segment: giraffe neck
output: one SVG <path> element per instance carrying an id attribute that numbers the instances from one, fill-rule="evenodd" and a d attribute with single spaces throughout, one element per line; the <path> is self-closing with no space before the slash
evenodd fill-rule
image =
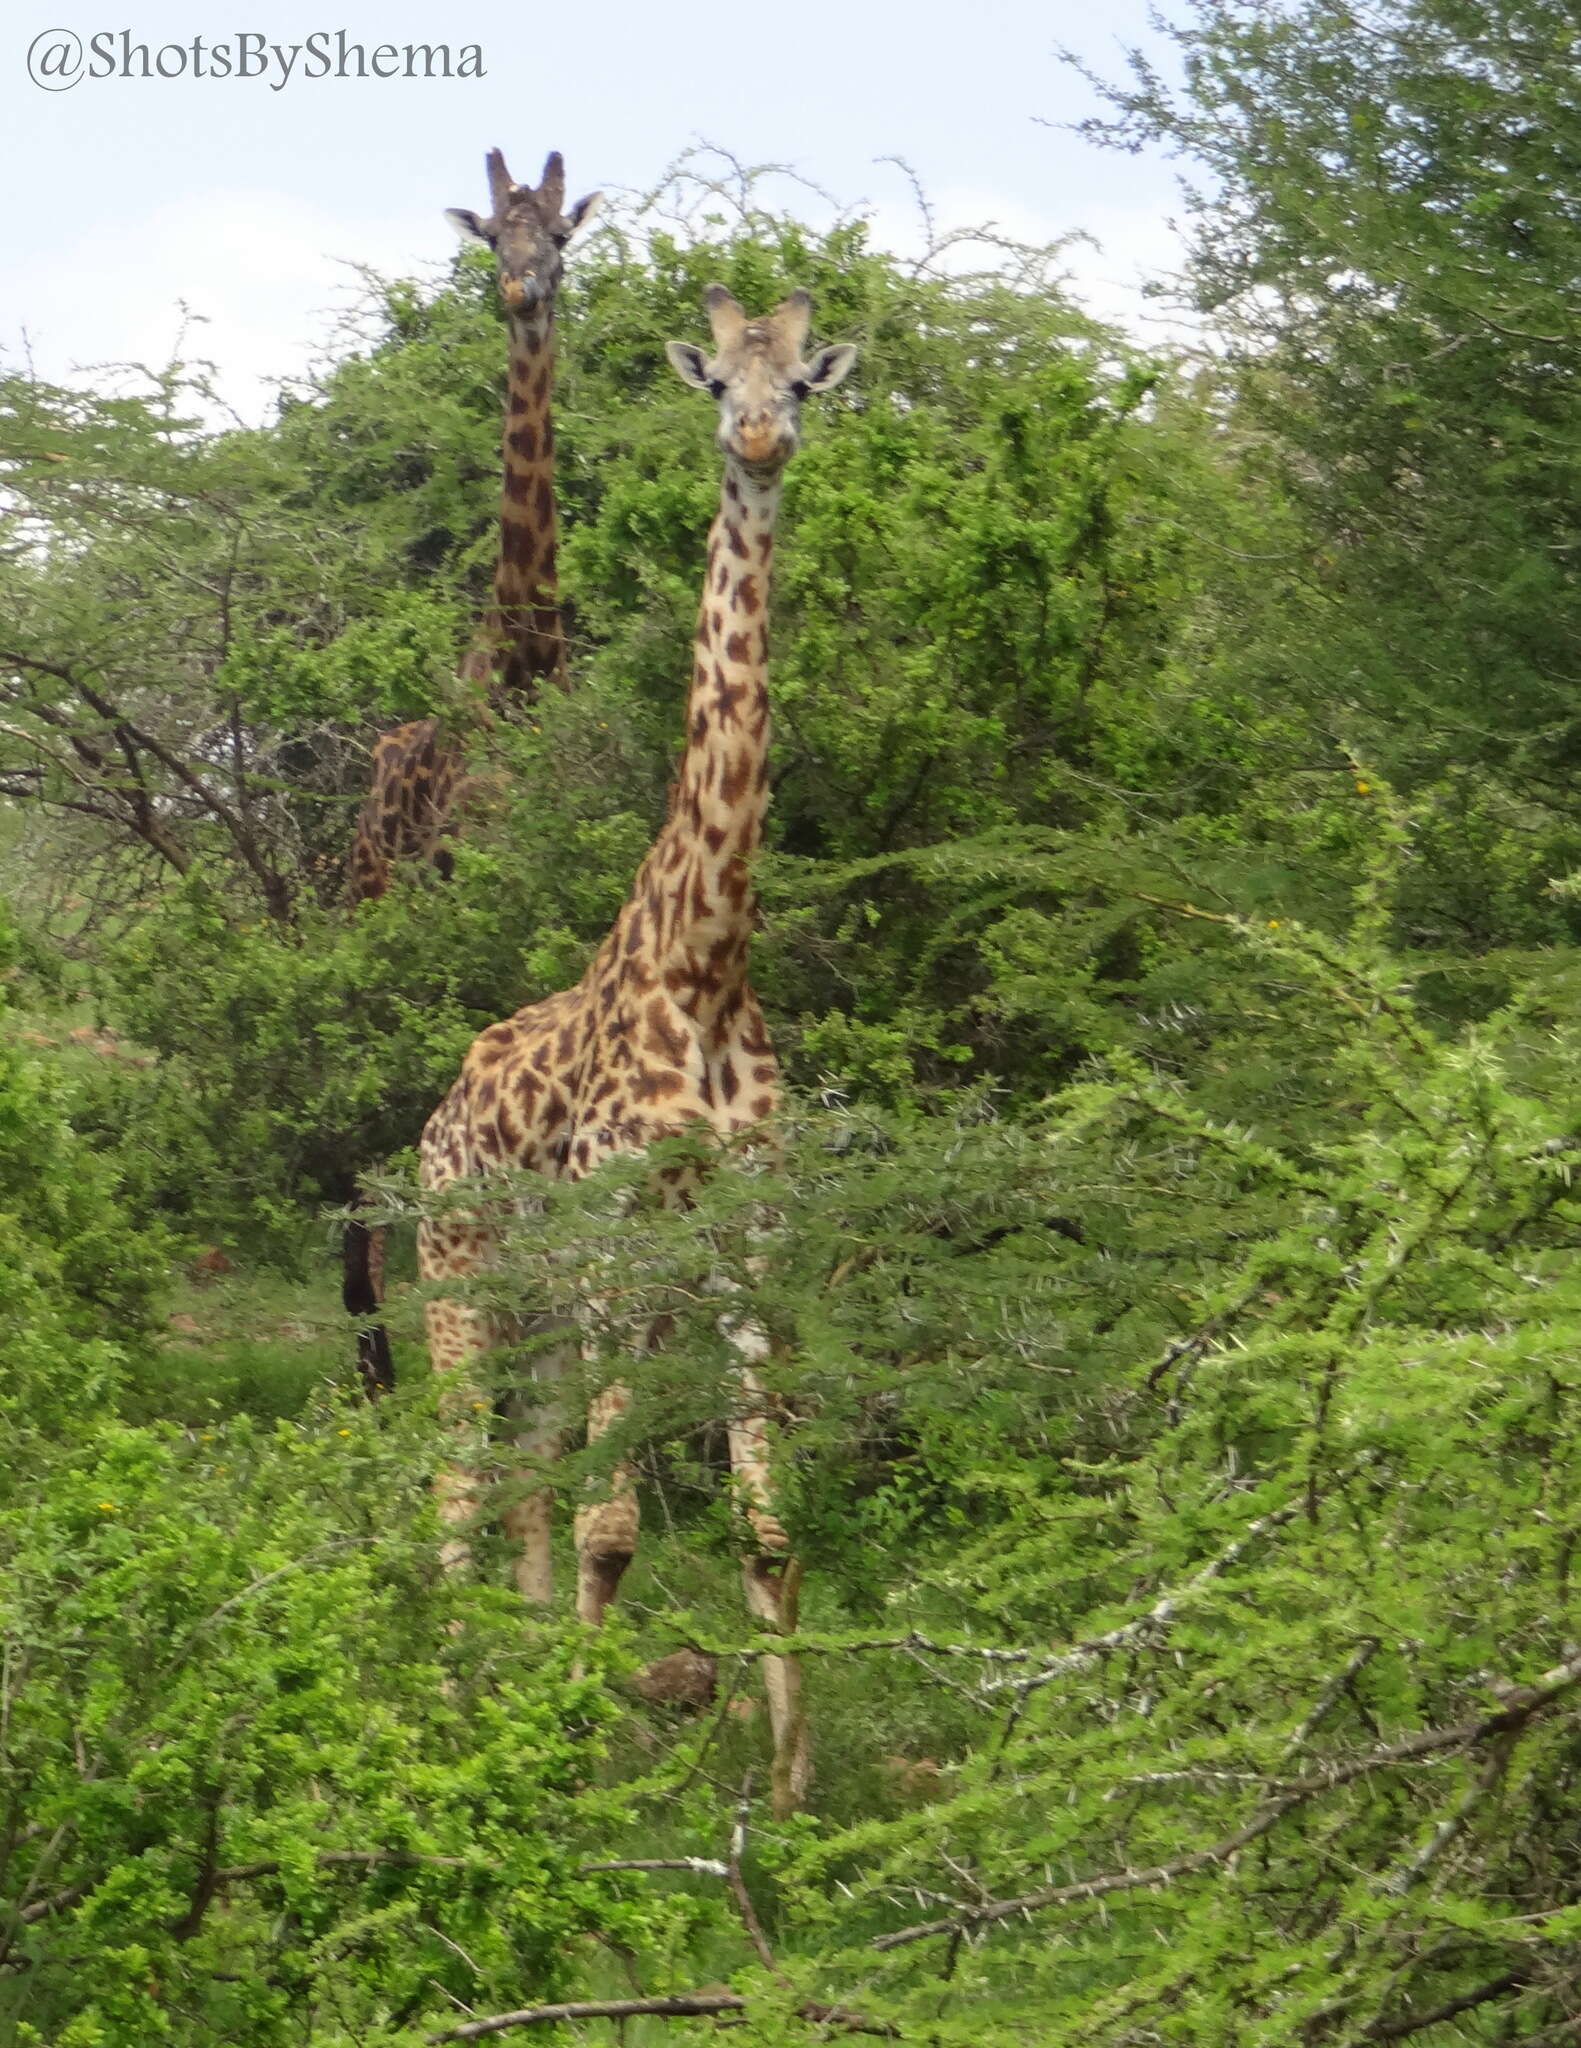
<path id="1" fill-rule="evenodd" d="M 671 797 L 670 814 L 648 863 L 662 905 L 657 935 L 671 992 L 696 1015 L 718 1007 L 745 981 L 747 949 L 756 909 L 749 863 L 759 843 L 768 797 L 767 606 L 781 482 L 758 482 L 728 457 L 719 510 L 711 529 L 687 709 L 686 746 Z"/>
<path id="2" fill-rule="evenodd" d="M 554 310 L 551 303 L 538 306 L 530 316 L 507 315 L 510 340 L 507 395 L 502 438 L 503 487 L 492 607 L 485 634 L 502 702 L 534 698 L 543 682 L 566 687 L 565 650 L 558 603 L 554 444 L 550 397 L 554 365 Z"/>

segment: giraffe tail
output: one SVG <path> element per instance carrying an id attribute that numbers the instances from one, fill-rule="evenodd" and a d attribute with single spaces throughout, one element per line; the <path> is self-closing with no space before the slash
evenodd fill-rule
<path id="1" fill-rule="evenodd" d="M 357 1369 L 367 1398 L 373 1402 L 394 1389 L 395 1374 L 388 1332 L 377 1316 L 382 1305 L 386 1226 L 369 1224 L 354 1216 L 345 1226 L 342 1238 L 342 1299 L 346 1312 L 357 1319 Z M 366 1192 L 358 1188 L 351 1205 L 355 1209 L 369 1206 Z"/>

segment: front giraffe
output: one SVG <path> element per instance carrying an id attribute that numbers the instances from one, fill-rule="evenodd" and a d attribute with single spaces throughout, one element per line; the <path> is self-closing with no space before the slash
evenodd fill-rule
<path id="1" fill-rule="evenodd" d="M 598 211 L 602 196 L 594 192 L 565 212 L 563 159 L 557 151 L 548 155 L 539 187 L 515 185 L 497 148 L 486 156 L 493 211 L 487 220 L 466 209 L 448 209 L 447 217 L 465 241 L 479 243 L 494 252 L 508 336 L 508 373 L 502 435 L 502 492 L 491 606 L 459 673 L 500 709 L 531 703 L 545 683 L 566 687 L 566 660 L 557 589 L 557 532 L 551 392 L 554 362 L 554 318 L 565 247 Z M 446 840 L 463 777 L 460 754 L 434 718 L 406 723 L 382 737 L 375 748 L 371 788 L 360 813 L 349 867 L 348 894 L 353 904 L 386 893 L 394 865 L 407 857 L 432 860 L 448 875 Z"/>
<path id="2" fill-rule="evenodd" d="M 494 252 L 508 338 L 508 371 L 502 433 L 502 489 L 491 607 L 459 673 L 499 709 L 531 703 L 544 683 L 566 686 L 565 646 L 557 599 L 557 535 L 551 395 L 554 360 L 554 318 L 565 247 L 598 211 L 602 194 L 592 193 L 564 212 L 564 159 L 550 152 L 538 188 L 515 185 L 497 148 L 486 159 L 493 211 L 486 221 L 467 209 L 449 209 L 446 216 L 464 239 Z M 448 843 L 465 777 L 461 750 L 436 717 L 406 723 L 382 736 L 375 747 L 370 789 L 360 811 L 348 871 L 347 895 L 352 905 L 386 893 L 394 867 L 404 859 L 430 860 L 447 880 L 452 869 Z M 358 1324 L 358 1371 L 371 1398 L 395 1383 L 388 1337 L 378 1318 L 383 1299 L 385 1229 L 352 1219 L 342 1234 L 342 1300 Z"/>
<path id="3" fill-rule="evenodd" d="M 730 294 L 717 284 L 706 295 L 716 353 L 673 342 L 668 355 L 683 379 L 718 400 L 724 469 L 720 507 L 710 532 L 683 751 L 665 822 L 608 937 L 579 983 L 486 1030 L 472 1045 L 457 1083 L 425 1128 L 420 1156 L 426 1189 L 510 1167 L 575 1180 L 615 1153 L 631 1153 L 696 1121 L 726 1136 L 770 1115 L 777 1100 L 777 1065 L 746 967 L 756 909 L 749 869 L 768 802 L 767 599 L 783 470 L 798 444 L 801 400 L 839 384 L 856 357 L 850 345 L 823 348 L 804 361 L 811 300 L 798 290 L 765 318 L 750 322 Z M 758 1547 L 743 1567 L 750 1610 L 778 1633 L 794 1629 L 794 1567 L 771 1501 L 766 1433 L 750 1372 L 756 1332 L 738 1329 L 747 1415 L 729 1430 L 731 1458 Z M 599 1622 L 635 1549 L 639 1512 L 630 1481 L 618 1480 L 609 1500 L 577 1512 L 578 1615 Z M 800 1805 L 809 1779 L 807 1735 L 794 1660 L 766 1659 L 777 1810 Z M 427 1302 L 431 1364 L 458 1377 L 447 1405 L 459 1420 L 474 1396 L 465 1368 L 507 1334 L 473 1305 L 445 1297 Z M 452 1281 L 483 1269 L 494 1250 L 482 1217 L 449 1213 L 426 1219 L 419 1233 L 419 1269 L 425 1282 Z M 505 1510 L 505 1529 L 522 1544 L 516 1581 L 528 1599 L 550 1598 L 550 1499 L 542 1492 Z M 464 1422 L 474 1449 L 440 1479 L 440 1513 L 452 1532 L 444 1555 L 453 1566 L 468 1555 L 464 1529 L 479 1513 L 478 1435 Z M 559 1427 L 545 1410 L 520 1447 L 548 1459 L 560 1449 Z M 601 1395 L 588 1421 L 595 1439 L 626 1404 L 621 1388 Z"/>

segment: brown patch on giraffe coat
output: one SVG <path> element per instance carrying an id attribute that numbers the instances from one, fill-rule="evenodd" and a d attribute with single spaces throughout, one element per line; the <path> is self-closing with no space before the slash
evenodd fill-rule
<path id="1" fill-rule="evenodd" d="M 736 604 L 745 612 L 750 615 L 759 611 L 761 601 L 758 590 L 757 578 L 750 574 L 744 574 L 738 582 L 734 595 Z"/>
<path id="2" fill-rule="evenodd" d="M 672 1022 L 668 1006 L 662 997 L 655 996 L 648 1005 L 645 1014 L 650 1040 L 672 1065 L 679 1066 L 684 1063 L 688 1044 L 687 1034 Z"/>
<path id="3" fill-rule="evenodd" d="M 751 780 L 754 764 L 751 755 L 743 748 L 721 770 L 718 787 L 720 802 L 733 809 L 744 796 Z"/>
<path id="4" fill-rule="evenodd" d="M 738 630 L 731 633 L 725 644 L 725 655 L 728 660 L 745 665 L 751 658 L 748 643 L 744 633 Z"/>
<path id="5" fill-rule="evenodd" d="M 746 559 L 748 551 L 740 530 L 733 524 L 727 524 L 725 534 L 731 553 L 742 559 Z"/>
<path id="6" fill-rule="evenodd" d="M 649 1103 L 673 1096 L 684 1088 L 684 1077 L 676 1070 L 641 1067 L 630 1081 L 632 1098 L 639 1103 Z"/>
<path id="7" fill-rule="evenodd" d="M 507 446 L 520 460 L 524 465 L 532 465 L 537 462 L 539 454 L 539 435 L 533 423 L 523 423 L 512 428 L 506 436 Z"/>

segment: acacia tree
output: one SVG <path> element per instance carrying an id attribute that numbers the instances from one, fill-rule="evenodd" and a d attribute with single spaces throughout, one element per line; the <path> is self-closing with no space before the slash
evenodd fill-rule
<path id="1" fill-rule="evenodd" d="M 137 374 L 128 392 L 79 393 L 18 373 L 0 380 L 0 797 L 92 823 L 76 839 L 79 858 L 140 848 L 168 878 L 186 876 L 206 855 L 277 923 L 290 923 L 298 895 L 334 893 L 333 858 L 356 769 L 347 723 L 322 706 L 299 718 L 248 700 L 249 655 L 259 636 L 288 628 L 300 643 L 333 641 L 355 613 L 369 610 L 363 543 L 352 519 L 298 503 L 300 479 L 283 457 L 278 433 L 212 426 L 213 397 L 201 368 L 175 364 L 158 375 Z M 409 691 L 449 654 L 423 643 L 392 667 Z"/>
<path id="2" fill-rule="evenodd" d="M 1188 286 L 1225 340 L 1238 403 L 1306 527 L 1283 565 L 1258 565 L 1278 591 L 1277 660 L 1286 683 L 1378 722 L 1393 755 L 1417 778 L 1471 762 L 1501 770 L 1525 797 L 1573 811 L 1581 748 L 1576 661 L 1581 598 L 1575 543 L 1576 455 L 1581 419 L 1576 281 L 1581 272 L 1581 107 L 1574 12 L 1557 0 L 1197 0 L 1166 32 L 1181 65 L 1178 85 L 1138 52 L 1127 80 L 1100 84 L 1112 111 L 1085 124 L 1093 137 L 1124 148 L 1162 142 L 1186 160 L 1192 237 Z"/>

